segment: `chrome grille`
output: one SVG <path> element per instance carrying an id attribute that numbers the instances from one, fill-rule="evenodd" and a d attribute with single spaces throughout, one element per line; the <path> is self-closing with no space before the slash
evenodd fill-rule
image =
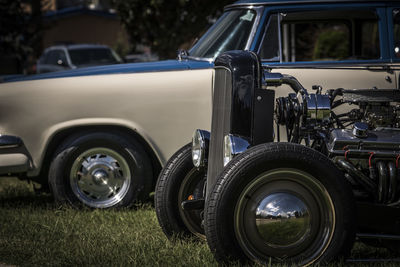
<path id="1" fill-rule="evenodd" d="M 219 174 L 223 169 L 223 150 L 224 136 L 229 133 L 231 121 L 230 117 L 231 115 L 232 80 L 232 74 L 229 69 L 222 67 L 215 67 L 215 77 L 213 87 L 213 105 L 212 118 L 210 142 L 208 159 L 207 182 L 207 196 L 215 183 Z"/>

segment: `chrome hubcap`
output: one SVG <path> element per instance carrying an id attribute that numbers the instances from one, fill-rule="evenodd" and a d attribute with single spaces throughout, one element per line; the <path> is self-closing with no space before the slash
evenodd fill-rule
<path id="1" fill-rule="evenodd" d="M 76 158 L 72 165 L 70 176 L 70 184 L 73 192 L 83 203 L 91 207 L 100 208 L 105 208 L 113 206 L 122 200 L 128 191 L 131 181 L 131 175 L 128 163 L 126 161 L 121 155 L 113 150 L 106 148 L 94 148 L 84 152 Z"/>
<path id="2" fill-rule="evenodd" d="M 335 215 L 333 203 L 324 186 L 315 178 L 309 174 L 297 169 L 284 168 L 270 170 L 258 176 L 244 188 L 238 199 L 234 213 L 235 234 L 239 244 L 248 257 L 255 261 L 264 262 L 271 258 L 278 259 L 293 260 L 300 265 L 307 265 L 313 263 L 324 253 L 331 241 L 335 225 Z"/>
<path id="3" fill-rule="evenodd" d="M 264 198 L 257 207 L 256 214 L 256 226 L 259 233 L 266 243 L 272 247 L 277 247 L 292 246 L 302 241 L 309 232 L 311 227 L 310 222 L 310 215 L 309 210 L 305 203 L 294 195 L 283 193 L 274 193 Z"/>
<path id="4" fill-rule="evenodd" d="M 99 170 L 94 171 L 92 175 L 93 179 L 93 182 L 98 185 L 106 185 L 108 182 L 108 176 L 107 172 L 102 169 L 97 169 Z"/>

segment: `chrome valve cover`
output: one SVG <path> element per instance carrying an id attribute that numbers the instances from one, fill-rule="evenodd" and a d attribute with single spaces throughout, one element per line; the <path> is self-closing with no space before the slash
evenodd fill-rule
<path id="1" fill-rule="evenodd" d="M 396 128 L 385 128 L 381 127 L 374 130 L 369 130 L 365 137 L 358 137 L 353 134 L 353 130 L 349 129 L 336 129 L 332 130 L 330 134 L 329 141 L 327 144 L 328 151 L 333 154 L 343 154 L 344 149 L 353 149 L 353 150 L 374 152 L 377 151 L 389 151 L 391 152 L 396 151 L 400 151 L 400 129 Z"/>

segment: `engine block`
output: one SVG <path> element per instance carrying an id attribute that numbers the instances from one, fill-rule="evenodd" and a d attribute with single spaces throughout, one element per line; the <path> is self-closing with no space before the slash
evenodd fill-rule
<path id="1" fill-rule="evenodd" d="M 344 154 L 344 151 L 352 151 L 357 154 L 366 154 L 368 155 L 372 152 L 376 154 L 382 154 L 398 155 L 400 152 L 400 129 L 396 128 L 382 128 L 384 127 L 366 131 L 366 137 L 359 137 L 354 133 L 354 129 L 334 129 L 330 132 L 329 141 L 327 144 L 327 148 L 330 154 L 335 156 Z"/>

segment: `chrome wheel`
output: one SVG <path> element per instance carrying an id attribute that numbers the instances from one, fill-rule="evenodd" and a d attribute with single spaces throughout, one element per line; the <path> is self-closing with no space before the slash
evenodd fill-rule
<path id="1" fill-rule="evenodd" d="M 240 246 L 248 257 L 256 261 L 266 261 L 269 257 L 282 260 L 291 259 L 302 265 L 311 264 L 319 259 L 331 242 L 336 223 L 334 206 L 329 194 L 321 182 L 309 174 L 297 169 L 283 168 L 285 169 L 274 169 L 261 174 L 245 187 L 238 199 L 234 213 L 234 227 L 236 237 Z"/>
<path id="2" fill-rule="evenodd" d="M 192 200 L 196 199 L 203 198 L 204 182 L 204 171 L 199 171 L 197 168 L 193 168 L 185 177 L 180 187 L 178 195 L 178 202 L 179 212 L 183 222 L 190 232 L 204 239 L 204 230 L 202 226 L 202 218 L 201 214 L 202 210 L 193 210 L 187 211 L 182 209 L 181 203 L 186 200 Z"/>
<path id="3" fill-rule="evenodd" d="M 85 204 L 85 205 L 96 208 L 105 208 L 113 206 L 122 200 L 129 190 L 131 181 L 131 172 L 128 164 L 124 157 L 112 149 L 99 147 L 87 150 L 82 153 L 76 158 L 72 164 L 70 175 L 70 185 L 75 196 Z"/>
<path id="4" fill-rule="evenodd" d="M 289 265 L 304 266 L 315 263 L 325 264 L 333 260 L 340 260 L 349 254 L 354 240 L 356 228 L 356 207 L 351 187 L 343 175 L 329 159 L 318 152 L 301 145 L 286 143 L 270 143 L 252 147 L 233 159 L 219 176 L 208 197 L 205 208 L 205 231 L 208 245 L 218 261 L 227 264 L 233 260 L 238 260 L 243 263 L 258 262 L 264 265 L 272 261 Z"/>

